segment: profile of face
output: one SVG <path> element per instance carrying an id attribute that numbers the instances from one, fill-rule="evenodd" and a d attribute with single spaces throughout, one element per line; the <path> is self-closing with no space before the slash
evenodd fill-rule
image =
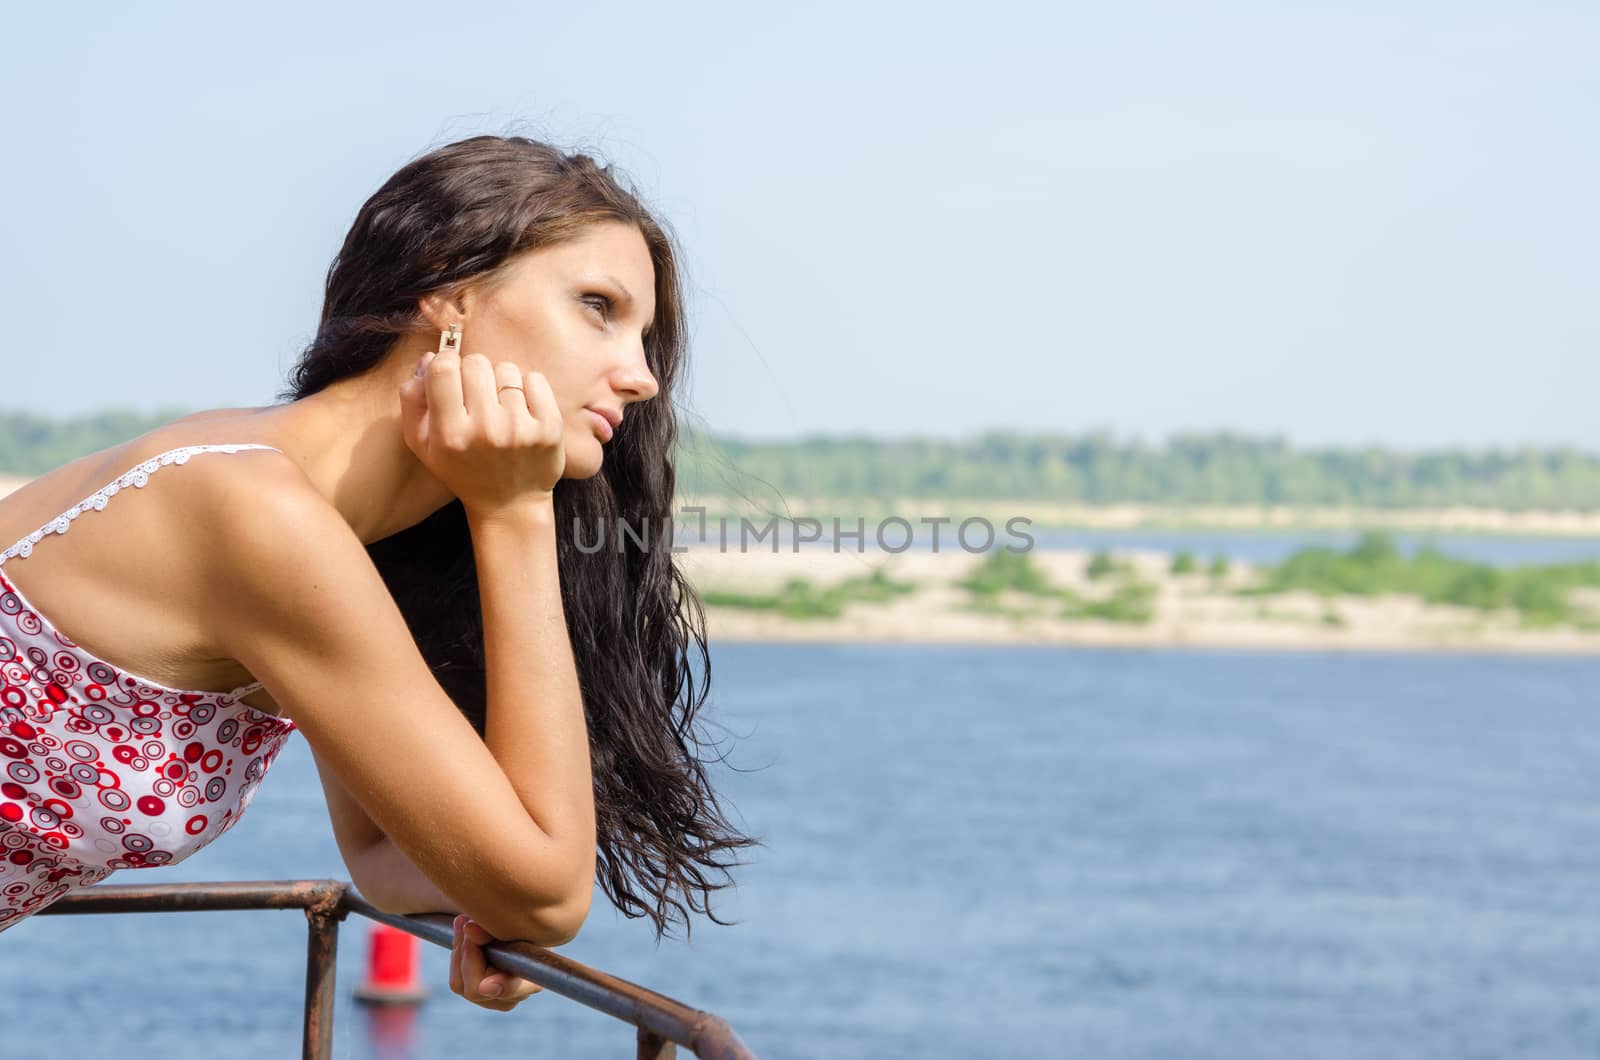
<path id="1" fill-rule="evenodd" d="M 493 362 L 513 361 L 524 371 L 538 371 L 547 378 L 564 418 L 565 478 L 588 478 L 599 472 L 610 431 L 606 418 L 625 417 L 628 406 L 654 397 L 660 388 L 645 359 L 644 334 L 651 326 L 655 311 L 655 272 L 647 245 L 638 227 L 617 221 L 593 224 L 572 240 L 518 254 L 495 284 L 464 297 L 461 324 L 461 353 L 482 353 Z"/>

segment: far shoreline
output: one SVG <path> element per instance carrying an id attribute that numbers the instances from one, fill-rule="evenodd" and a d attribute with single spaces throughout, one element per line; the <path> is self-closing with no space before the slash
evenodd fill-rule
<path id="1" fill-rule="evenodd" d="M 895 516 L 915 522 L 921 518 L 984 518 L 1001 528 L 1010 517 L 1028 518 L 1028 530 L 1204 531 L 1290 534 L 1307 531 L 1377 531 L 1517 537 L 1600 538 L 1600 511 L 1552 509 L 1524 510 L 1468 506 L 1429 508 L 1363 508 L 1233 505 L 1079 504 L 1034 500 L 949 499 L 783 498 L 764 510 L 734 497 L 681 498 L 673 507 L 676 521 L 692 524 L 700 517 L 685 509 L 705 507 L 707 519 L 745 517 L 762 526 L 769 518 L 793 519 L 805 516 L 823 521 L 825 528 L 835 516 L 851 528 L 857 518 L 874 519 Z"/>

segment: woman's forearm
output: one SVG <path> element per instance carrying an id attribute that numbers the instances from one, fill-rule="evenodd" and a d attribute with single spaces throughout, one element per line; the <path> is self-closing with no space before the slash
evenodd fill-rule
<path id="1" fill-rule="evenodd" d="M 570 852 L 570 879 L 549 882 L 559 894 L 588 896 L 594 877 L 596 826 L 587 724 L 562 601 L 557 561 L 555 509 L 548 496 L 491 512 L 468 510 L 482 605 L 487 697 L 485 743 L 510 780 L 534 823 L 561 848 Z"/>
<path id="2" fill-rule="evenodd" d="M 426 913 L 447 913 L 453 915 L 463 912 L 458 903 L 447 896 L 386 836 L 363 849 L 346 867 L 362 896 L 382 911 L 397 915 L 412 915 Z"/>

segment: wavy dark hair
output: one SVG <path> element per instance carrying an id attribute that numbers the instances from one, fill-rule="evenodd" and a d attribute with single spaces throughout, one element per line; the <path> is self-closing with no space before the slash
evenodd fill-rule
<path id="1" fill-rule="evenodd" d="M 561 480 L 554 489 L 561 591 L 588 724 L 597 819 L 598 876 L 608 898 L 626 917 L 651 916 L 658 941 L 678 918 L 689 932 L 691 910 L 724 924 L 710 909 L 711 892 L 729 885 L 736 849 L 759 844 L 730 825 L 708 780 L 696 715 L 708 692 L 710 675 L 703 604 L 674 563 L 671 548 L 651 547 L 650 528 L 668 527 L 676 475 L 672 457 L 678 431 L 671 399 L 687 349 L 683 283 L 673 239 L 605 164 L 519 136 L 477 136 L 433 150 L 403 166 L 362 206 L 327 274 L 320 327 L 292 371 L 283 397 L 298 400 L 379 365 L 399 337 L 429 327 L 418 306 L 421 296 L 474 283 L 491 285 L 519 253 L 575 238 L 595 223 L 622 222 L 637 226 L 648 247 L 655 274 L 656 314 L 644 342 L 647 364 L 660 385 L 655 399 L 636 403 L 609 443 L 601 471 L 590 479 Z M 487 689 L 474 552 L 460 501 L 367 548 L 434 675 L 481 736 L 484 731 Z M 597 549 L 589 532 L 577 548 L 579 527 L 620 527 L 639 530 Z"/>

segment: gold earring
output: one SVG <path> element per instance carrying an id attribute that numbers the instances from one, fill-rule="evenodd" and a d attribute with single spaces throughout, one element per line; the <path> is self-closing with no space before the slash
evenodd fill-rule
<path id="1" fill-rule="evenodd" d="M 439 347 L 437 353 L 442 354 L 446 352 L 459 352 L 460 338 L 460 329 L 457 324 L 451 323 L 446 330 L 441 331 Z"/>

